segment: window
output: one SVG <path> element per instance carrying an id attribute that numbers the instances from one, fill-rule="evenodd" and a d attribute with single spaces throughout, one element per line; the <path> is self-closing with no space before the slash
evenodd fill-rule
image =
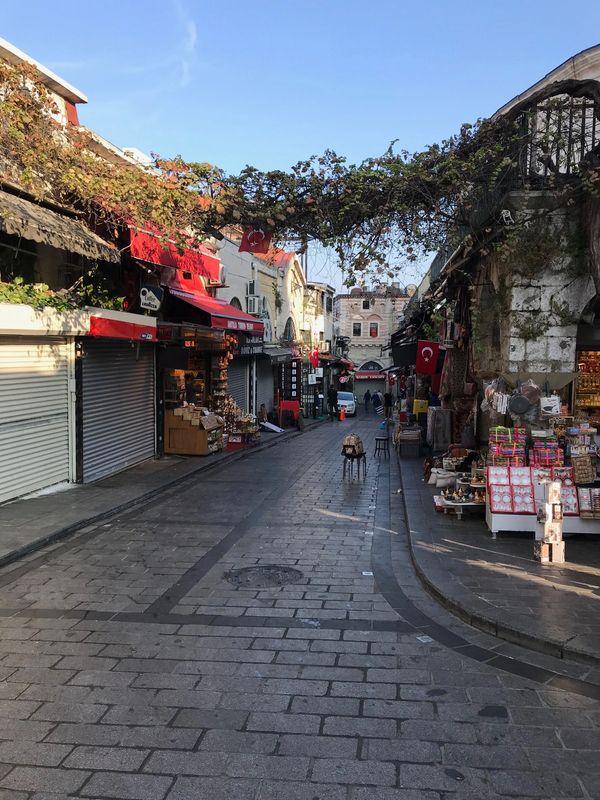
<path id="1" fill-rule="evenodd" d="M 353 336 L 358 337 L 362 336 L 362 326 L 360 322 L 354 322 L 352 326 L 352 330 Z"/>
<path id="2" fill-rule="evenodd" d="M 360 366 L 360 371 L 371 372 L 380 372 L 382 369 L 382 365 L 375 361 L 367 361 Z"/>
<path id="3" fill-rule="evenodd" d="M 241 302 L 240 301 L 237 297 L 233 297 L 230 301 L 230 305 L 240 310 L 242 310 Z"/>
<path id="4" fill-rule="evenodd" d="M 286 341 L 296 341 L 296 330 L 294 322 L 292 318 L 288 318 L 285 327 L 283 335 L 283 339 Z"/>
<path id="5" fill-rule="evenodd" d="M 327 296 L 326 299 L 326 311 L 328 312 L 332 312 L 333 308 L 333 299 L 331 296 Z"/>
<path id="6" fill-rule="evenodd" d="M 379 323 L 375 322 L 370 322 L 369 325 L 369 336 L 374 338 L 378 337 L 379 333 Z"/>
<path id="7" fill-rule="evenodd" d="M 362 309 L 365 310 L 369 310 L 370 308 L 370 301 L 367 299 L 362 301 Z"/>

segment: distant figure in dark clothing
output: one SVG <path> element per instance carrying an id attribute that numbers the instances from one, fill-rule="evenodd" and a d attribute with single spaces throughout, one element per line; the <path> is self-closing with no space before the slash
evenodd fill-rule
<path id="1" fill-rule="evenodd" d="M 364 398 L 365 414 L 369 414 L 369 409 L 372 398 L 371 393 L 369 389 L 368 388 L 364 395 Z"/>
<path id="2" fill-rule="evenodd" d="M 382 405 L 382 399 L 381 395 L 379 391 L 375 391 L 372 396 L 373 406 L 376 412 Z"/>
<path id="3" fill-rule="evenodd" d="M 393 399 L 392 393 L 388 391 L 384 394 L 383 398 L 384 402 L 384 408 L 385 418 L 389 420 L 392 417 Z"/>
<path id="4" fill-rule="evenodd" d="M 338 418 L 338 408 L 337 391 L 332 385 L 328 391 L 327 400 L 328 398 L 328 405 L 329 417 L 332 422 L 334 418 Z"/>
<path id="5" fill-rule="evenodd" d="M 315 420 L 318 415 L 319 409 L 319 402 L 320 398 L 318 389 L 315 389 L 313 397 L 313 418 L 315 418 Z"/>

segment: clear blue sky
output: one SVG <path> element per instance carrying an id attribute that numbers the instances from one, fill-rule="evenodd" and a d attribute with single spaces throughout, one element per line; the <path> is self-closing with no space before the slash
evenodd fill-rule
<path id="1" fill-rule="evenodd" d="M 262 168 L 286 168 L 296 161 L 330 147 L 354 160 L 381 153 L 394 138 L 400 146 L 412 151 L 452 133 L 463 123 L 489 114 L 573 54 L 600 41 L 600 0 L 581 0 L 572 7 L 556 0 L 267 0 L 102 0 L 96 3 L 79 0 L 2 0 L 0 34 L 89 95 L 89 105 L 79 108 L 82 121 L 120 146 L 136 146 L 145 151 L 211 162 L 235 172 L 248 162 Z"/>

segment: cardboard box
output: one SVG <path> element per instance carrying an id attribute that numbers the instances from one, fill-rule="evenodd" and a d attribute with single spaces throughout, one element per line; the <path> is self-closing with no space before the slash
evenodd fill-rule
<path id="1" fill-rule="evenodd" d="M 549 563 L 550 555 L 550 544 L 535 540 L 534 545 L 534 559 L 538 561 L 543 564 Z"/>
<path id="2" fill-rule="evenodd" d="M 550 563 L 565 563 L 565 545 L 564 540 L 560 542 L 555 542 L 550 545 Z"/>
<path id="3" fill-rule="evenodd" d="M 546 523 L 545 528 L 544 542 L 549 543 L 558 543 L 562 542 L 562 530 L 560 524 L 552 523 Z"/>

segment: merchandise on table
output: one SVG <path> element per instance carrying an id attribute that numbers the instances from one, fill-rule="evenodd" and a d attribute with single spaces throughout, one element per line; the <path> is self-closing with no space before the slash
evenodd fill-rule
<path id="1" fill-rule="evenodd" d="M 578 372 L 575 387 L 575 417 L 587 419 L 591 424 L 600 423 L 600 351 L 580 351 L 578 355 Z"/>

